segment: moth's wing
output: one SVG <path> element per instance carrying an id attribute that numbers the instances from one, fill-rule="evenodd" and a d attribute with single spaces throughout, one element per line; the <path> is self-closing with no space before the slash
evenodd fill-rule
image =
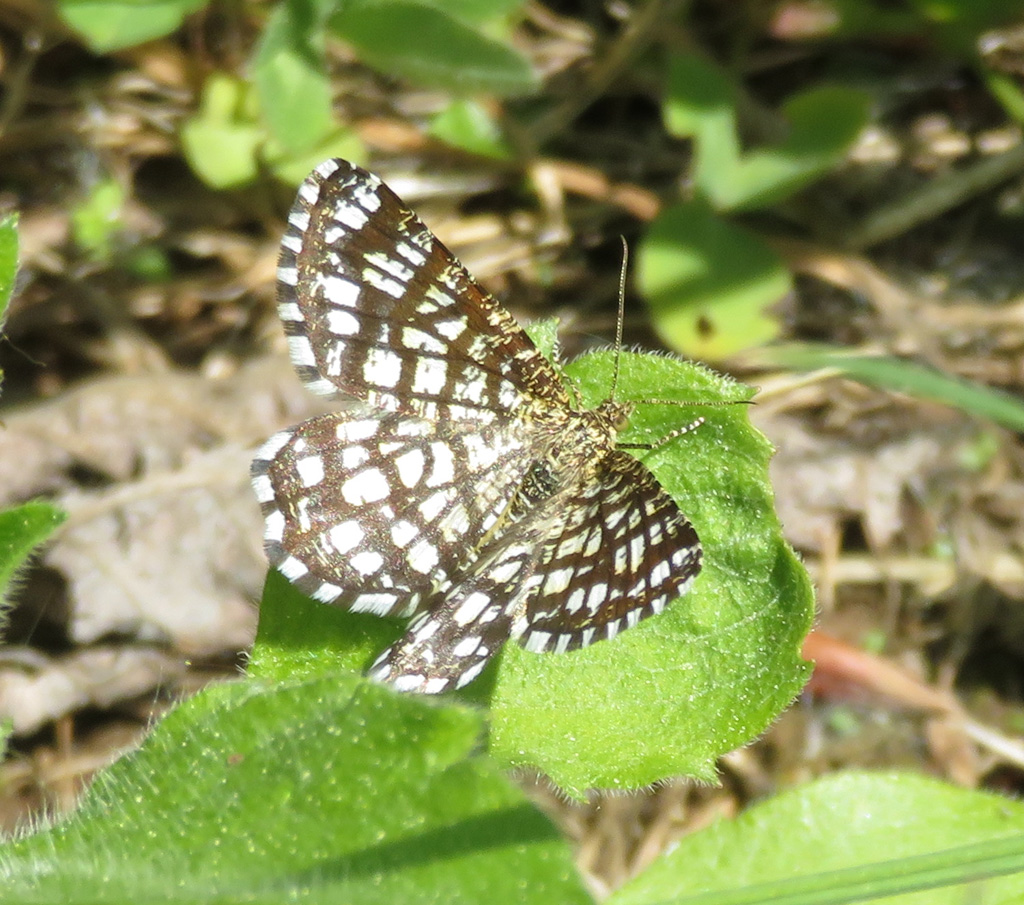
<path id="1" fill-rule="evenodd" d="M 701 548 L 693 527 L 645 466 L 625 453 L 613 451 L 593 484 L 559 491 L 501 531 L 468 567 L 437 590 L 402 638 L 382 654 L 368 674 L 401 690 L 433 693 L 463 686 L 474 679 L 509 637 L 518 637 L 526 649 L 566 651 L 612 636 L 663 609 L 668 602 L 685 593 L 700 569 Z"/>
<path id="2" fill-rule="evenodd" d="M 378 408 L 415 414 L 430 420 L 467 420 L 492 422 L 527 399 L 547 399 L 558 405 L 568 405 L 568 396 L 554 370 L 508 312 L 477 284 L 457 259 L 376 175 L 336 158 L 319 165 L 300 187 L 283 237 L 278 268 L 278 309 L 298 374 L 310 389 L 321 395 L 359 398 Z"/>
<path id="3" fill-rule="evenodd" d="M 594 481 L 562 492 L 562 517 L 545 540 L 527 589 L 525 610 L 511 630 L 523 646 L 532 651 L 566 651 L 608 638 L 646 618 L 662 611 L 667 604 L 687 592 L 701 567 L 702 549 L 693 526 L 645 465 L 618 449 L 607 455 Z"/>
<path id="4" fill-rule="evenodd" d="M 401 638 L 379 656 L 368 672 L 370 677 L 404 691 L 435 693 L 462 687 L 475 679 L 510 636 L 512 623 L 521 605 L 525 585 L 535 569 L 547 513 L 540 510 L 517 524 L 515 530 L 501 534 L 461 573 L 439 588 Z"/>
<path id="5" fill-rule="evenodd" d="M 476 430 L 439 432 L 436 424 L 406 415 L 369 416 L 363 411 L 323 415 L 272 437 L 253 460 L 252 481 L 266 520 L 265 546 L 269 562 L 307 594 L 321 601 L 381 615 L 406 615 L 417 611 L 428 597 L 476 556 L 475 544 L 496 524 L 508 507 L 530 463 L 515 425 L 487 427 Z"/>

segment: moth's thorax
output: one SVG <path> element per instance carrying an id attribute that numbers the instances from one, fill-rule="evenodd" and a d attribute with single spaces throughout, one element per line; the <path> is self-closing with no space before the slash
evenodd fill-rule
<path id="1" fill-rule="evenodd" d="M 606 400 L 594 409 L 576 411 L 568 409 L 552 411 L 550 407 L 538 407 L 532 415 L 537 431 L 548 435 L 548 442 L 544 458 L 551 471 L 563 478 L 577 477 L 595 469 L 609 453 L 616 448 L 616 436 L 627 424 L 633 405 Z"/>

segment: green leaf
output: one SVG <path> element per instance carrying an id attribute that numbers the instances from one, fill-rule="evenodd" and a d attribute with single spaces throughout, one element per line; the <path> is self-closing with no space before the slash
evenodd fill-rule
<path id="1" fill-rule="evenodd" d="M 358 675 L 396 636 L 396 622 L 383 620 L 376 616 L 346 612 L 336 607 L 326 606 L 305 596 L 273 568 L 268 573 L 261 603 L 258 630 L 247 672 L 254 677 L 284 680 L 296 677 L 318 677 L 347 672 Z"/>
<path id="2" fill-rule="evenodd" d="M 695 140 L 694 186 L 719 211 L 766 207 L 789 196 L 827 172 L 840 161 L 867 121 L 869 100 L 865 94 L 848 88 L 828 86 L 812 89 L 788 100 L 782 111 L 790 128 L 783 142 L 743 154 L 738 143 L 736 111 L 737 91 L 721 70 L 698 56 L 681 54 L 669 60 L 669 88 L 665 104 L 665 121 L 672 133 Z"/>
<path id="3" fill-rule="evenodd" d="M 17 214 L 9 214 L 0 219 L 0 328 L 3 327 L 9 302 L 15 285 L 19 253 L 18 234 L 17 230 L 18 222 Z"/>
<path id="4" fill-rule="evenodd" d="M 65 514 L 45 501 L 32 501 L 10 509 L 0 511 L 0 600 L 2 600 L 13 577 L 35 548 L 47 540 L 53 532 L 65 520 Z M 0 608 L 0 620 L 4 614 Z"/>
<path id="5" fill-rule="evenodd" d="M 553 827 L 478 751 L 481 717 L 465 707 L 396 694 L 366 681 L 336 675 L 281 683 L 253 680 L 210 688 L 170 713 L 143 746 L 97 777 L 77 813 L 59 825 L 0 849 L 5 901 L 24 903 L 227 902 L 278 903 L 289 901 L 384 903 L 407 902 L 582 903 L 590 901 L 573 869 L 571 855 Z"/>
<path id="6" fill-rule="evenodd" d="M 144 244 L 132 248 L 126 256 L 124 265 L 131 274 L 141 280 L 152 283 L 169 282 L 175 274 L 175 268 L 163 247 L 156 244 Z"/>
<path id="7" fill-rule="evenodd" d="M 110 177 L 95 184 L 84 199 L 77 203 L 71 213 L 72 234 L 76 243 L 95 260 L 109 261 L 114 251 L 114 239 L 121 227 L 125 193 L 120 183 Z"/>
<path id="8" fill-rule="evenodd" d="M 788 100 L 783 107 L 783 113 L 789 124 L 788 136 L 780 145 L 749 153 L 733 171 L 718 168 L 709 160 L 701 184 L 719 209 L 737 210 L 767 207 L 794 194 L 832 169 L 840 162 L 867 122 L 870 101 L 866 95 L 853 89 L 833 86 L 826 86 L 807 91 Z"/>
<path id="9" fill-rule="evenodd" d="M 504 139 L 499 125 L 493 116 L 478 102 L 467 100 L 455 100 L 435 117 L 430 125 L 429 134 L 450 145 L 478 155 L 500 160 L 510 160 L 513 156 L 513 149 Z"/>
<path id="10" fill-rule="evenodd" d="M 286 184 L 298 185 L 317 164 L 330 157 L 338 156 L 353 160 L 360 160 L 366 153 L 358 136 L 348 128 L 336 128 L 320 136 L 313 145 L 295 151 L 296 141 L 286 145 L 268 133 L 261 119 L 258 93 L 243 82 L 225 74 L 215 73 L 204 84 L 199 113 L 187 121 L 182 130 L 182 145 L 190 166 L 208 184 L 217 189 L 237 188 L 253 182 L 263 165 Z M 304 136 L 304 142 L 315 128 Z M 299 99 L 292 102 L 300 107 Z"/>
<path id="11" fill-rule="evenodd" d="M 952 53 L 973 61 L 978 54 L 979 42 L 986 31 L 994 30 L 1019 23 L 1020 7 L 1018 0 L 916 0 L 910 6 L 923 22 L 916 25 L 915 33 L 919 36 L 931 28 L 941 43 Z"/>
<path id="12" fill-rule="evenodd" d="M 177 29 L 186 16 L 206 6 L 209 0 L 59 0 L 57 8 L 61 17 L 73 29 L 81 35 L 92 50 L 102 53 L 132 46 L 167 35 Z"/>
<path id="13" fill-rule="evenodd" d="M 1024 431 L 1024 403 L 1017 396 L 954 376 L 947 375 L 917 363 L 893 357 L 860 355 L 838 348 L 808 344 L 791 344 L 762 349 L 753 354 L 752 360 L 767 365 L 782 366 L 805 371 L 828 368 L 853 379 L 881 388 L 943 403 L 973 416 L 985 417 L 1016 431 Z"/>
<path id="14" fill-rule="evenodd" d="M 667 903 L 809 905 L 873 900 L 902 893 L 915 893 L 884 899 L 885 905 L 957 905 L 964 902 L 1008 903 L 1019 901 L 1024 860 L 1024 805 L 1004 797 L 956 788 L 922 776 L 853 772 L 825 778 L 750 809 L 734 820 L 723 820 L 680 841 L 677 847 L 608 899 L 608 905 L 661 905 Z M 952 885 L 976 880 L 971 888 Z"/>
<path id="15" fill-rule="evenodd" d="M 490 93 L 504 96 L 525 94 L 536 89 L 537 80 L 527 60 L 511 47 L 486 37 L 436 7 L 406 0 L 350 0 L 331 19 L 331 26 L 341 38 L 353 45 L 365 62 L 388 75 L 407 79 L 414 83 L 460 93 Z"/>
<path id="16" fill-rule="evenodd" d="M 334 5 L 333 0 L 286 0 L 273 10 L 261 38 L 253 62 L 253 80 L 259 95 L 260 105 L 273 137 L 289 152 L 307 151 L 336 128 L 332 108 L 332 96 L 324 52 L 326 15 Z"/>
<path id="17" fill-rule="evenodd" d="M 750 427 L 745 405 L 713 405 L 719 401 L 748 399 L 750 390 L 697 366 L 664 357 L 623 354 L 618 399 L 656 398 L 699 403 L 695 405 L 645 405 L 637 408 L 623 442 L 654 442 L 702 414 L 707 423 L 642 458 L 695 524 L 704 546 L 704 567 L 691 594 L 617 638 L 570 654 L 532 654 L 513 644 L 462 696 L 492 705 L 490 751 L 503 765 L 536 765 L 571 795 L 591 787 L 636 788 L 681 773 L 713 780 L 715 757 L 754 738 L 798 693 L 809 673 L 798 652 L 814 611 L 810 580 L 781 535 L 766 470 L 770 449 L 764 438 Z M 267 581 L 252 668 L 262 675 L 319 674 L 341 670 L 363 670 L 404 631 L 404 624 L 310 602 L 275 574 Z M 613 356 L 602 352 L 568 365 L 588 404 L 596 404 L 608 394 Z"/>
<path id="18" fill-rule="evenodd" d="M 798 693 L 809 673 L 798 652 L 814 611 L 810 580 L 782 536 L 767 475 L 770 444 L 749 425 L 745 405 L 703 407 L 699 404 L 748 399 L 750 390 L 698 366 L 668 358 L 623 353 L 617 397 L 623 400 L 653 397 L 696 405 L 639 405 L 622 442 L 653 442 L 702 415 L 706 424 L 641 457 L 695 525 L 704 547 L 704 567 L 690 594 L 616 639 L 564 655 L 534 654 L 507 644 L 492 697 L 491 753 L 508 765 L 536 765 L 571 795 L 592 787 L 637 788 L 678 774 L 714 779 L 714 758 L 756 737 Z M 567 374 L 579 381 L 586 404 L 595 405 L 608 395 L 613 365 L 612 353 L 597 353 L 567 365 Z"/>
<path id="19" fill-rule="evenodd" d="M 776 337 L 779 324 L 765 312 L 768 307 L 782 299 L 792 289 L 791 276 L 779 257 L 755 235 L 716 216 L 704 203 L 694 202 L 666 207 L 650 226 L 639 249 L 638 283 L 650 306 L 655 327 L 667 345 L 686 354 L 706 360 L 721 359 Z"/>
<path id="20" fill-rule="evenodd" d="M 902 37 L 919 34 L 921 29 L 921 19 L 913 12 L 902 7 L 895 8 L 881 0 L 837 0 L 828 11 L 828 32 L 830 37 L 855 37 L 859 35 Z"/>
<path id="21" fill-rule="evenodd" d="M 264 130 L 258 122 L 258 106 L 255 94 L 245 83 L 226 74 L 214 73 L 204 83 L 198 113 L 186 121 L 181 130 L 181 139 L 184 153 L 192 169 L 211 187 L 221 189 L 240 187 L 254 180 L 258 172 L 257 152 L 265 138 Z"/>
<path id="22" fill-rule="evenodd" d="M 536 320 L 524 325 L 524 330 L 543 356 L 557 365 L 560 361 L 559 344 L 559 320 L 556 316 Z"/>
<path id="23" fill-rule="evenodd" d="M 482 25 L 499 21 L 509 17 L 525 5 L 523 0 L 419 0 L 421 5 L 428 6 L 444 11 L 448 15 L 468 24 Z"/>
<path id="24" fill-rule="evenodd" d="M 700 141 L 696 151 L 709 157 L 719 156 L 723 166 L 733 167 L 740 156 L 735 117 L 736 89 L 720 68 L 695 54 L 674 54 L 668 59 L 667 84 L 663 114 L 668 131 L 680 138 L 694 138 Z"/>
<path id="25" fill-rule="evenodd" d="M 1019 124 L 1024 123 L 1024 93 L 1011 75 L 985 67 L 980 72 L 988 89 L 1000 104 L 1007 115 Z"/>
<path id="26" fill-rule="evenodd" d="M 262 150 L 261 156 L 267 166 L 277 178 L 287 185 L 297 186 L 307 177 L 313 168 L 329 158 L 338 157 L 355 162 L 363 160 L 366 154 L 365 146 L 359 136 L 353 131 L 347 128 L 340 128 L 326 135 L 323 141 L 304 151 L 294 152 L 286 150 L 273 138 L 268 139 Z"/>

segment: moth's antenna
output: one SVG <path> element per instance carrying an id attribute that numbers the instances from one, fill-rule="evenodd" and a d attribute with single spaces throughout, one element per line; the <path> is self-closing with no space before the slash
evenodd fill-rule
<path id="1" fill-rule="evenodd" d="M 609 399 L 614 400 L 619 375 L 623 332 L 625 295 L 628 261 L 628 245 L 624 236 L 620 236 L 623 251 L 619 285 L 618 311 L 616 327 L 615 354 L 613 376 Z"/>
<path id="2" fill-rule="evenodd" d="M 618 313 L 616 329 L 614 368 L 609 401 L 613 401 L 619 376 L 623 334 L 625 297 L 628 262 L 628 245 L 624 236 L 620 236 L 623 252 L 622 263 L 620 272 Z M 616 443 L 619 448 L 655 450 L 682 435 L 693 431 L 705 422 L 705 418 L 701 415 L 684 427 L 671 431 L 654 444 Z M 631 400 L 630 406 L 651 404 L 685 406 L 693 405 L 706 406 L 714 406 L 738 404 L 750 404 L 751 400 L 715 400 L 706 402 L 651 399 Z"/>

